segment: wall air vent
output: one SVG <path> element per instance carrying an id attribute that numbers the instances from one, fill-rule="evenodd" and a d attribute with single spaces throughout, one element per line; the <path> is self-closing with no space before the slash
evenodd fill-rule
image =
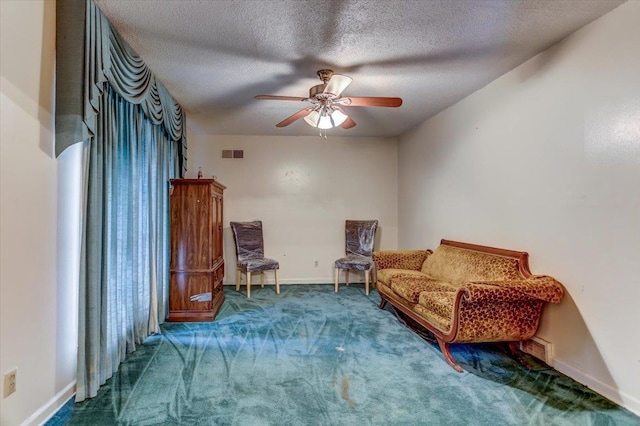
<path id="1" fill-rule="evenodd" d="M 222 152 L 222 158 L 240 158 L 240 159 L 244 158 L 244 151 L 242 150 L 233 150 L 223 149 Z"/>
<path id="2" fill-rule="evenodd" d="M 543 339 L 534 336 L 530 339 L 525 341 L 520 342 L 520 350 L 535 357 L 544 362 L 549 366 L 553 366 L 553 360 L 554 356 L 553 349 L 553 344 Z"/>

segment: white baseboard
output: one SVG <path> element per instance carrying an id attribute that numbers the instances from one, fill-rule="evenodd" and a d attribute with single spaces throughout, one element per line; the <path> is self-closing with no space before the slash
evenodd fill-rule
<path id="1" fill-rule="evenodd" d="M 591 389 L 604 397 L 638 415 L 640 415 L 640 400 L 592 377 L 586 373 L 564 362 L 560 361 L 556 358 L 552 366 L 557 370 Z"/>
<path id="2" fill-rule="evenodd" d="M 75 380 L 68 385 L 46 403 L 22 423 L 21 426 L 27 426 L 42 425 L 57 413 L 58 410 L 75 394 L 76 388 L 76 382 Z"/>

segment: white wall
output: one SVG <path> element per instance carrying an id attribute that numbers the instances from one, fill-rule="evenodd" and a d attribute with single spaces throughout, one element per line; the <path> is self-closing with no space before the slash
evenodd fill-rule
<path id="1" fill-rule="evenodd" d="M 78 152 L 69 151 L 59 162 L 53 159 L 55 26 L 55 1 L 0 1 L 1 34 L 0 135 L 0 254 L 0 373 L 18 367 L 17 392 L 0 400 L 0 424 L 10 426 L 21 424 L 37 424 L 55 411 L 73 392 L 75 381 L 77 289 L 69 278 L 74 272 L 59 268 L 58 248 L 77 246 L 65 233 L 70 229 L 58 223 L 58 207 L 63 214 L 68 206 L 58 205 L 57 194 L 72 170 L 68 165 L 77 163 Z"/>
<path id="2" fill-rule="evenodd" d="M 553 275 L 565 284 L 567 294 L 561 305 L 547 307 L 539 335 L 555 343 L 556 355 L 555 367 L 640 414 L 640 307 L 640 69 L 640 2 L 628 2 L 428 121 L 399 140 L 399 246 L 405 248 L 436 247 L 441 237 L 530 252 L 532 272 Z"/>
<path id="3" fill-rule="evenodd" d="M 397 248 L 397 140 L 392 138 L 346 138 L 329 136 L 327 140 L 317 137 L 297 137 L 200 135 L 189 132 L 188 177 L 195 177 L 200 166 L 205 177 L 215 175 L 220 182 L 226 186 L 224 207 L 226 283 L 235 283 L 235 253 L 229 221 L 263 220 L 266 256 L 279 260 L 281 283 L 320 283 L 333 282 L 333 262 L 344 254 L 344 220 L 349 219 L 379 219 L 379 227 L 376 248 Z M 244 159 L 221 159 L 221 149 L 244 149 Z M 268 274 L 268 282 L 273 282 L 273 276 Z M 320 267 L 313 267 L 316 259 Z"/>

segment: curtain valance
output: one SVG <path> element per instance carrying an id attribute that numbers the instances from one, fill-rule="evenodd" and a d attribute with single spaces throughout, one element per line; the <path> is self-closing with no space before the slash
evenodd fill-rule
<path id="1" fill-rule="evenodd" d="M 86 140 L 95 133 L 100 94 L 105 90 L 105 83 L 109 84 L 122 98 L 131 103 L 140 105 L 144 113 L 154 124 L 161 125 L 172 141 L 181 141 L 182 157 L 186 154 L 186 118 L 182 108 L 139 56 L 128 45 L 111 26 L 106 17 L 92 0 L 58 0 L 57 17 L 58 23 L 57 52 L 56 155 L 72 144 Z"/>

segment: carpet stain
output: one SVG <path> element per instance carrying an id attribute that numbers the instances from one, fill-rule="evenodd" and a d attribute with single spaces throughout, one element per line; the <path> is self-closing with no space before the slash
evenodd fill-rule
<path id="1" fill-rule="evenodd" d="M 349 379 L 345 377 L 342 380 L 342 389 L 341 396 L 348 404 L 350 408 L 354 408 L 356 407 L 356 403 L 350 397 L 348 393 L 349 389 Z"/>

